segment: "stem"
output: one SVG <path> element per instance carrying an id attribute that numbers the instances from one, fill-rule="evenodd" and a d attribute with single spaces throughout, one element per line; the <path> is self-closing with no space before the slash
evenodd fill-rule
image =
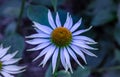
<path id="1" fill-rule="evenodd" d="M 55 12 L 57 12 L 57 0 L 51 0 L 51 2 L 53 6 Z"/>
<path id="2" fill-rule="evenodd" d="M 26 0 L 22 0 L 20 12 L 18 19 L 17 27 L 20 26 L 21 20 L 23 15 L 25 4 Z"/>
<path id="3" fill-rule="evenodd" d="M 57 77 L 57 72 L 60 62 L 60 54 L 59 54 L 57 62 L 55 71 L 53 75 L 53 77 Z"/>

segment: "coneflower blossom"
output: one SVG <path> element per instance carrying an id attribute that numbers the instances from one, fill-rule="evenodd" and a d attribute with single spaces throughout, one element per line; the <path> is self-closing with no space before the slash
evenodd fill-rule
<path id="1" fill-rule="evenodd" d="M 0 77 L 14 77 L 13 74 L 17 74 L 25 71 L 25 69 L 23 69 L 27 66 L 18 66 L 14 63 L 16 63 L 20 60 L 22 59 L 20 58 L 12 58 L 19 52 L 17 51 L 11 54 L 7 54 L 8 51 L 10 47 L 4 48 L 3 47 L 1 44 L 0 49 Z"/>
<path id="2" fill-rule="evenodd" d="M 43 56 L 44 56 L 44 58 L 40 65 L 43 65 L 43 68 L 47 62 L 50 58 L 52 58 L 52 62 L 53 74 L 55 70 L 58 57 L 59 55 L 62 64 L 65 70 L 68 71 L 70 69 L 71 72 L 73 72 L 70 60 L 70 56 L 71 57 L 83 68 L 84 68 L 80 62 L 78 61 L 77 56 L 77 55 L 81 57 L 85 63 L 87 63 L 85 58 L 84 53 L 90 56 L 92 56 L 96 57 L 96 55 L 87 50 L 95 50 L 97 49 L 90 46 L 88 45 L 92 44 L 96 44 L 96 42 L 90 38 L 85 36 L 80 35 L 85 32 L 90 30 L 93 27 L 88 27 L 90 28 L 82 30 L 78 30 L 78 28 L 81 24 L 82 19 L 81 19 L 76 23 L 73 26 L 73 21 L 71 16 L 68 12 L 67 15 L 67 17 L 65 23 L 63 24 L 61 24 L 58 12 L 56 14 L 56 19 L 54 23 L 54 21 L 50 10 L 48 10 L 48 19 L 50 26 L 50 27 L 41 24 L 34 21 L 33 20 L 34 25 L 33 25 L 34 27 L 37 32 L 36 34 L 32 34 L 32 35 L 25 37 L 28 38 L 32 38 L 32 40 L 25 41 L 29 44 L 33 45 L 37 45 L 37 46 L 31 49 L 28 49 L 28 51 L 34 51 L 43 49 L 39 55 L 32 61 L 34 61 Z"/>

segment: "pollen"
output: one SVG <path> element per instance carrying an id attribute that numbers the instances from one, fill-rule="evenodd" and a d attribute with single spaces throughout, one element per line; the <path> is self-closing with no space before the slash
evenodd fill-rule
<path id="1" fill-rule="evenodd" d="M 2 62 L 0 60 L 0 71 L 2 68 Z"/>
<path id="2" fill-rule="evenodd" d="M 66 46 L 70 44 L 72 39 L 72 34 L 67 28 L 61 27 L 57 27 L 59 28 L 54 29 L 51 35 L 51 39 L 53 43 L 57 46 L 62 47 Z"/>

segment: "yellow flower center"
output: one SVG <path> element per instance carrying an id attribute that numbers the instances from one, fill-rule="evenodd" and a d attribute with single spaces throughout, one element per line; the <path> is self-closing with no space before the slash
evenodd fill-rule
<path id="1" fill-rule="evenodd" d="M 70 43 L 72 39 L 72 34 L 67 28 L 61 27 L 59 27 L 54 30 L 53 31 L 51 35 L 51 39 L 53 43 L 57 46 L 62 47 L 67 45 L 70 44 Z"/>
<path id="2" fill-rule="evenodd" d="M 2 68 L 2 62 L 0 60 L 0 71 Z"/>

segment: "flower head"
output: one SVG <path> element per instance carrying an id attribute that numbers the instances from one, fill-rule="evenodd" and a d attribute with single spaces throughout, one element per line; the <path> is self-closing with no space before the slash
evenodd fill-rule
<path id="1" fill-rule="evenodd" d="M 18 52 L 18 51 L 15 52 L 11 54 L 7 54 L 8 51 L 10 47 L 4 48 L 3 47 L 1 44 L 0 49 L 0 77 L 14 77 L 14 76 L 10 74 L 16 74 L 26 71 L 24 70 L 25 66 L 18 66 L 14 64 L 20 60 L 22 59 L 20 58 L 15 58 L 17 59 L 13 58 Z"/>
<path id="2" fill-rule="evenodd" d="M 78 28 L 81 24 L 82 19 L 80 19 L 77 23 L 73 25 L 73 21 L 71 16 L 67 12 L 67 17 L 65 22 L 66 23 L 62 25 L 60 21 L 60 19 L 58 13 L 56 13 L 56 19 L 54 23 L 54 21 L 51 13 L 49 9 L 48 14 L 48 20 L 51 27 L 46 26 L 36 22 L 32 22 L 34 23 L 35 30 L 38 32 L 36 34 L 32 34 L 32 35 L 25 37 L 28 38 L 32 38 L 32 40 L 25 41 L 28 43 L 32 45 L 37 45 L 37 46 L 33 48 L 28 50 L 29 51 L 34 51 L 38 50 L 43 49 L 39 55 L 32 61 L 34 61 L 41 57 L 41 56 L 45 55 L 43 61 L 39 64 L 44 66 L 51 57 L 52 57 L 52 61 L 53 73 L 55 70 L 58 56 L 60 56 L 60 59 L 62 64 L 66 71 L 67 71 L 69 68 L 71 72 L 73 72 L 70 60 L 70 56 L 83 68 L 84 68 L 78 60 L 77 57 L 77 55 L 81 57 L 86 64 L 86 60 L 84 54 L 84 53 L 90 56 L 92 56 L 96 57 L 97 56 L 87 50 L 96 50 L 96 48 L 90 47 L 89 44 L 96 44 L 96 42 L 90 38 L 85 36 L 82 36 L 81 34 L 91 29 L 93 27 L 88 27 L 90 28 L 82 30 L 78 30 Z"/>

